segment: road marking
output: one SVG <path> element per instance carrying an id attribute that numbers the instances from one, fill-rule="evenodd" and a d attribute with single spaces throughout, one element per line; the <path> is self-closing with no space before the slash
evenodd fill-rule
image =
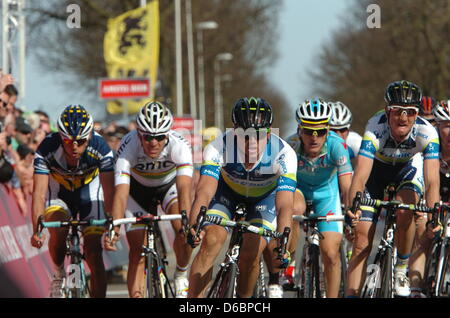
<path id="1" fill-rule="evenodd" d="M 111 296 L 124 295 L 128 296 L 128 290 L 117 290 L 113 291 L 109 291 L 107 292 L 107 296 Z"/>

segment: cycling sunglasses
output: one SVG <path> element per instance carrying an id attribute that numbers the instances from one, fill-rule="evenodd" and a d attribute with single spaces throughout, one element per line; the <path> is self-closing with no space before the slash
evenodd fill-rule
<path id="1" fill-rule="evenodd" d="M 400 106 L 388 106 L 387 109 L 389 110 L 390 114 L 392 114 L 399 117 L 400 116 L 405 112 L 408 117 L 411 117 L 417 115 L 419 110 L 417 107 L 413 106 L 406 106 L 408 107 Z"/>
<path id="2" fill-rule="evenodd" d="M 66 138 L 62 138 L 63 142 L 67 145 L 71 145 L 75 143 L 76 143 L 77 146 L 81 146 L 85 144 L 88 140 L 87 138 L 80 139 L 76 140 Z"/>
<path id="3" fill-rule="evenodd" d="M 251 138 L 249 137 L 252 136 L 256 136 L 256 139 L 261 139 L 261 137 L 267 137 L 267 136 L 270 132 L 271 131 L 270 128 L 261 128 L 257 129 L 250 128 L 243 130 L 240 130 L 244 132 L 243 133 L 242 135 L 247 139 Z M 238 136 L 241 136 L 241 134 L 242 133 L 237 133 Z"/>
<path id="4" fill-rule="evenodd" d="M 303 134 L 311 136 L 321 137 L 325 136 L 328 132 L 328 127 L 317 128 L 301 126 L 300 127 Z"/>
<path id="5" fill-rule="evenodd" d="M 0 98 L 0 102 L 3 108 L 6 108 L 8 104 L 8 103 L 1 99 Z"/>
<path id="6" fill-rule="evenodd" d="M 166 134 L 162 134 L 158 135 L 149 134 L 141 133 L 140 131 L 140 134 L 145 141 L 149 142 L 155 139 L 159 142 L 165 140 L 167 136 Z"/>

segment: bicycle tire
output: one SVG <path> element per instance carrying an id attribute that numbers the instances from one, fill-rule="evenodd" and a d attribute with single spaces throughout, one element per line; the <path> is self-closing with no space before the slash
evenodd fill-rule
<path id="1" fill-rule="evenodd" d="M 437 242 L 436 244 L 433 244 L 430 255 L 427 258 L 425 269 L 424 277 L 426 277 L 425 287 L 426 289 L 426 294 L 428 298 L 436 297 L 438 295 L 437 291 L 436 276 L 441 245 L 440 246 L 441 242 Z"/>
<path id="2" fill-rule="evenodd" d="M 145 265 L 146 271 L 146 294 L 147 298 L 160 298 L 159 288 L 157 286 L 157 267 L 155 263 L 155 258 L 153 254 L 149 253 L 146 257 L 146 261 Z"/>
<path id="3" fill-rule="evenodd" d="M 378 298 L 393 298 L 393 252 L 391 248 L 387 248 L 383 254 L 380 264 L 382 265 L 381 270 L 381 282 L 383 283 L 380 289 L 379 288 Z"/>
<path id="4" fill-rule="evenodd" d="M 210 289 L 207 298 L 233 298 L 234 294 L 235 283 L 237 272 L 237 265 L 233 263 L 221 268 L 217 274 L 214 282 Z"/>
<path id="5" fill-rule="evenodd" d="M 438 288 L 438 296 L 441 297 L 449 297 L 450 293 L 450 265 L 449 263 L 450 261 L 449 246 L 448 244 L 445 248 L 445 253 L 444 262 L 442 268 L 442 273 Z"/>
<path id="6" fill-rule="evenodd" d="M 309 277 L 309 281 L 305 282 L 308 284 L 307 298 L 321 298 L 320 279 L 319 255 L 319 246 L 315 245 L 311 245 L 309 248 L 310 256 L 310 262 L 311 262 L 310 266 L 311 273 Z"/>
<path id="7" fill-rule="evenodd" d="M 347 280 L 347 256 L 346 249 L 344 243 L 342 243 L 340 247 L 340 251 L 341 269 L 341 276 L 340 289 L 340 293 L 339 293 L 342 298 L 345 297 L 346 284 Z"/>

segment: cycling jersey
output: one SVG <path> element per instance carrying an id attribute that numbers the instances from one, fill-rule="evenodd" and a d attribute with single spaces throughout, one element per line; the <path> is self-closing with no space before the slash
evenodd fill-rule
<path id="1" fill-rule="evenodd" d="M 140 141 L 137 131 L 135 130 L 127 134 L 122 140 L 117 153 L 117 157 L 115 173 L 115 184 L 130 184 L 130 177 L 132 177 L 141 184 L 148 187 L 155 187 L 164 185 L 170 182 L 177 176 L 187 176 L 192 177 L 193 173 L 193 164 L 191 146 L 181 135 L 174 131 L 169 132 L 166 145 L 158 157 L 153 159 L 146 155 Z"/>
<path id="2" fill-rule="evenodd" d="M 223 135 L 218 137 L 205 148 L 204 155 L 204 160 L 201 170 L 201 175 L 208 175 L 218 180 L 218 187 L 214 197 L 209 206 L 207 215 L 214 215 L 228 219 L 233 219 L 237 204 L 242 203 L 247 206 L 247 214 L 246 219 L 250 224 L 272 230 L 276 230 L 276 217 L 275 200 L 277 191 L 287 191 L 294 192 L 296 185 L 296 156 L 292 148 L 283 140 L 276 135 L 271 134 L 265 149 L 258 160 L 251 169 L 246 169 L 243 162 L 244 155 L 239 149 L 233 131 L 229 130 Z M 265 238 L 268 242 L 269 238 Z"/>
<path id="3" fill-rule="evenodd" d="M 386 113 L 382 110 L 375 114 L 368 122 L 359 153 L 361 155 L 369 158 L 378 160 L 386 164 L 393 165 L 405 163 L 409 161 L 416 153 L 423 153 L 424 160 L 431 159 L 439 159 L 439 141 L 438 134 L 435 128 L 427 121 L 418 116 L 407 138 L 403 141 L 398 143 L 392 138 Z"/>
<path id="4" fill-rule="evenodd" d="M 348 149 L 351 161 L 352 160 L 358 155 L 361 144 L 362 138 L 359 134 L 353 131 L 350 131 L 346 140 L 346 144 L 348 145 Z"/>
<path id="5" fill-rule="evenodd" d="M 314 215 L 326 216 L 327 215 L 342 215 L 340 198 L 338 177 L 348 174 L 352 174 L 353 170 L 351 164 L 347 147 L 346 142 L 334 132 L 330 131 L 318 157 L 312 159 L 308 158 L 303 149 L 300 138 L 292 144 L 297 154 L 298 167 L 297 168 L 297 187 L 302 193 L 306 200 L 313 200 Z M 320 222 L 318 225 L 320 232 L 329 231 L 342 232 L 342 226 L 341 222 Z"/>
<path id="6" fill-rule="evenodd" d="M 189 143 L 179 134 L 175 131 L 171 130 L 168 134 L 167 143 L 157 158 L 151 158 L 145 154 L 136 129 L 127 134 L 122 140 L 117 153 L 117 158 L 115 172 L 115 182 L 116 186 L 120 184 L 130 184 L 130 196 L 128 200 L 125 216 L 130 217 L 137 212 L 157 214 L 156 207 L 154 200 L 155 198 L 160 203 L 163 211 L 167 212 L 172 205 L 178 202 L 178 195 L 175 181 L 177 176 L 193 177 L 193 163 L 191 147 Z M 144 228 L 138 225 L 127 226 L 127 231 Z"/>
<path id="7" fill-rule="evenodd" d="M 94 132 L 88 143 L 86 150 L 81 156 L 77 168 L 69 168 L 64 155 L 64 150 L 59 133 L 53 133 L 47 136 L 39 146 L 35 154 L 34 165 L 34 173 L 49 175 L 49 187 L 47 193 L 46 204 L 47 208 L 54 206 L 62 207 L 67 213 L 71 213 L 74 219 L 79 212 L 81 220 L 92 219 L 104 219 L 103 194 L 99 179 L 99 173 L 114 171 L 113 153 L 103 138 L 98 134 Z"/>
<path id="8" fill-rule="evenodd" d="M 396 184 L 396 192 L 404 189 L 414 191 L 420 198 L 423 194 L 424 181 L 423 174 L 423 164 L 424 160 L 439 159 L 439 141 L 438 134 L 435 128 L 427 121 L 418 116 L 411 130 L 406 139 L 402 142 L 398 143 L 392 138 L 386 113 L 382 110 L 375 114 L 368 122 L 361 146 L 359 154 L 368 158 L 375 159 L 372 170 L 366 185 L 365 195 L 374 199 L 383 199 L 385 187 L 392 182 Z M 362 216 L 361 220 L 375 222 L 377 221 L 377 213 L 373 213 L 375 210 L 369 207 L 362 207 Z"/>

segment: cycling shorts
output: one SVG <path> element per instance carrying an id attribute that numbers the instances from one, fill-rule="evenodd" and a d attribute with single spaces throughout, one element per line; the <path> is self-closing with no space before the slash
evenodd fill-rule
<path id="1" fill-rule="evenodd" d="M 246 221 L 255 226 L 262 227 L 266 229 L 274 231 L 277 227 L 276 210 L 275 206 L 276 188 L 270 192 L 261 197 L 253 198 L 241 196 L 235 192 L 220 178 L 218 183 L 218 187 L 216 193 L 209 206 L 207 213 L 209 215 L 221 217 L 231 221 L 233 218 L 238 204 L 244 204 L 246 207 Z M 268 243 L 271 239 L 270 237 L 264 237 Z M 205 226 L 212 224 L 210 223 L 205 223 Z M 230 229 L 226 228 L 229 233 Z"/>
<path id="2" fill-rule="evenodd" d="M 381 162 L 375 159 L 371 173 L 367 183 L 364 195 L 368 198 L 383 200 L 386 187 L 392 183 L 396 185 L 396 192 L 403 190 L 410 190 L 416 193 L 420 198 L 423 194 L 424 185 L 423 170 L 423 158 L 421 154 L 417 154 L 409 161 L 404 164 L 392 166 Z M 360 220 L 370 222 L 377 223 L 379 214 L 374 208 L 365 206 L 361 206 L 362 215 Z"/>
<path id="3" fill-rule="evenodd" d="M 104 202 L 103 191 L 100 182 L 99 176 L 96 176 L 90 183 L 77 189 L 74 191 L 69 191 L 51 178 L 49 180 L 49 186 L 46 199 L 46 209 L 44 214 L 49 215 L 56 211 L 62 211 L 70 218 L 75 219 L 79 216 L 79 220 L 98 220 L 105 219 Z M 104 227 L 92 226 L 82 228 L 84 235 L 95 234 L 102 234 L 104 231 Z"/>
<path id="4" fill-rule="evenodd" d="M 125 217 L 133 217 L 135 213 L 139 212 L 143 215 L 152 214 L 157 216 L 157 209 L 159 203 L 164 213 L 167 213 L 169 209 L 174 203 L 178 202 L 178 197 L 176 185 L 176 178 L 167 184 L 157 187 L 148 187 L 144 186 L 131 177 L 130 182 L 130 195 L 128 199 L 127 206 L 125 213 Z M 128 224 L 125 230 L 130 231 L 140 229 L 144 229 L 146 225 L 140 224 L 134 224 L 132 225 Z"/>
<path id="5" fill-rule="evenodd" d="M 338 216 L 342 215 L 341 203 L 339 190 L 334 186 L 330 184 L 327 184 L 313 191 L 307 189 L 297 188 L 296 192 L 297 191 L 301 193 L 305 199 L 312 201 L 314 213 L 311 215 L 316 216 L 321 216 L 334 215 Z M 332 232 L 343 233 L 343 222 L 334 221 L 330 222 L 317 222 L 319 232 Z"/>

